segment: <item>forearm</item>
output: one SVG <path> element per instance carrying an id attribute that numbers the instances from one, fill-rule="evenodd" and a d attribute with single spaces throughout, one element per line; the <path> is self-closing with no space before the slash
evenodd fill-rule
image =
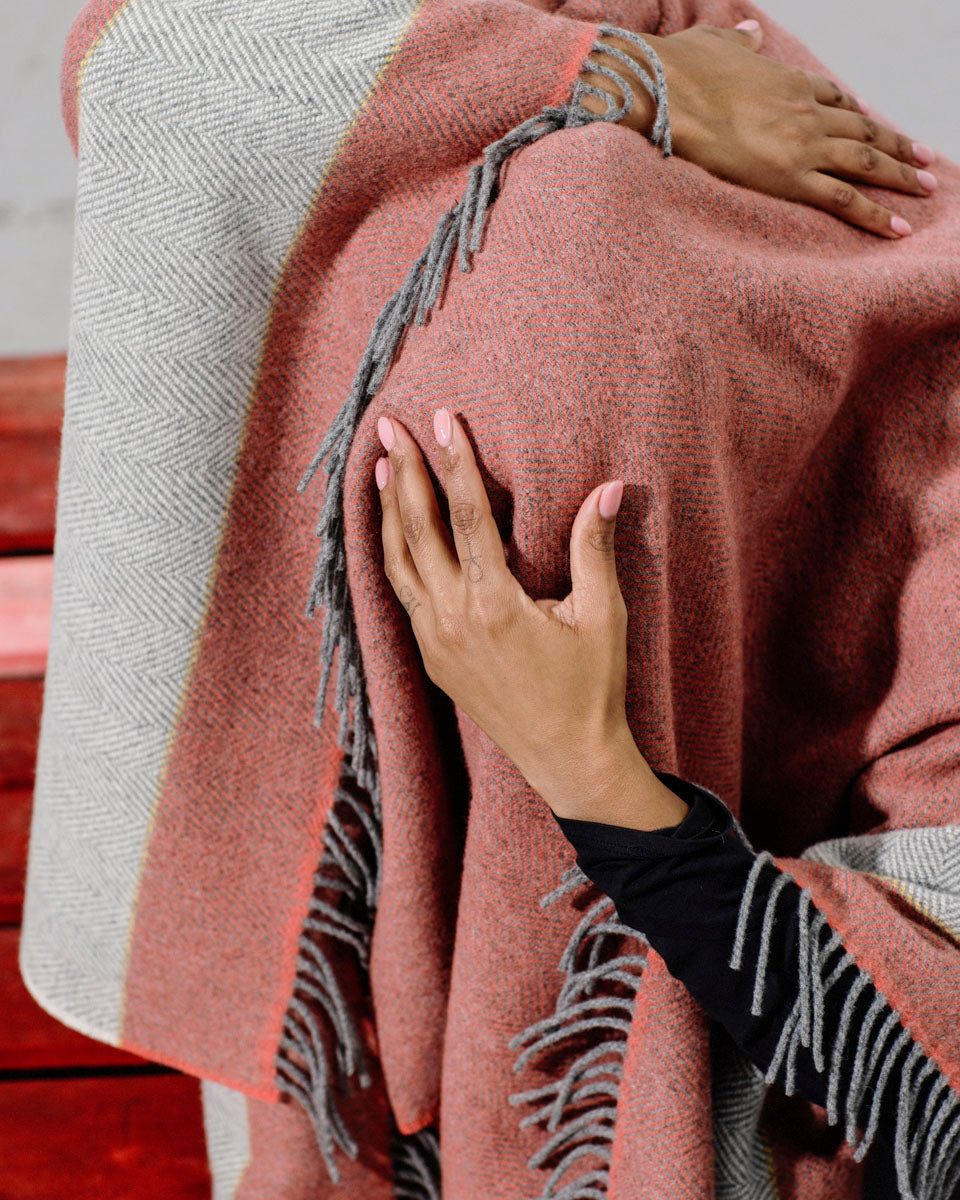
<path id="1" fill-rule="evenodd" d="M 861 1129 L 864 1151 L 873 1142 L 869 1171 L 880 1181 L 890 1176 L 895 1197 L 898 1110 L 905 1095 L 912 1095 L 905 1119 L 911 1139 L 943 1096 L 934 1067 L 926 1061 L 886 1000 L 856 966 L 825 919 L 810 921 L 809 897 L 765 855 L 757 855 L 743 842 L 720 798 L 666 773 L 654 773 L 694 802 L 684 826 L 647 833 L 585 821 L 557 819 L 577 851 L 580 868 L 614 901 L 620 920 L 643 934 L 670 971 L 770 1081 L 827 1109 L 831 1123 L 840 1123 L 852 1145 Z M 921 1169 L 917 1152 L 912 1168 Z"/>

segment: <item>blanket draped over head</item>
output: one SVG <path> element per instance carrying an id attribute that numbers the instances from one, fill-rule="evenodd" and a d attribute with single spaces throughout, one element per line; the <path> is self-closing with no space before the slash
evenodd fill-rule
<path id="1" fill-rule="evenodd" d="M 64 109 L 78 157 L 75 259 L 51 628 L 20 966 L 37 1001 L 70 1027 L 200 1077 L 217 1197 L 440 1197 L 447 1199 L 610 1196 L 614 1200 L 858 1196 L 864 1166 L 824 1111 L 765 1082 L 580 870 L 550 811 L 499 749 L 426 678 L 408 620 L 385 578 L 374 467 L 380 414 L 402 419 L 441 478 L 431 414 L 448 404 L 468 428 L 515 575 L 534 598 L 567 593 L 570 525 L 585 494 L 604 478 L 625 478 L 616 549 L 629 618 L 627 718 L 647 762 L 712 788 L 736 813 L 747 836 L 803 884 L 956 1095 L 960 1082 L 960 170 L 941 159 L 933 197 L 878 193 L 915 228 L 902 242 L 878 238 L 813 208 L 751 192 L 671 154 L 661 81 L 648 79 L 661 115 L 652 140 L 570 101 L 578 74 L 605 25 L 641 35 L 760 17 L 767 56 L 811 70 L 824 67 L 746 0 L 352 0 L 91 0 L 72 27 L 64 65 Z M 942 1120 L 937 1153 L 951 1153 L 960 1124 Z"/>

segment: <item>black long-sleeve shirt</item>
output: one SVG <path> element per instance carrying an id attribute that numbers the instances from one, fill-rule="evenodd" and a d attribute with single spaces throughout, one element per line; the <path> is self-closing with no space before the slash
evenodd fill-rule
<path id="1" fill-rule="evenodd" d="M 555 817 L 561 829 L 576 850 L 579 868 L 612 900 L 622 922 L 641 933 L 712 1019 L 722 1024 L 751 1061 L 767 1073 L 781 1044 L 778 1080 L 788 1073 L 780 1034 L 795 1015 L 800 991 L 799 975 L 801 888 L 765 856 L 763 864 L 741 837 L 731 811 L 715 793 L 667 772 L 655 771 L 656 776 L 690 806 L 680 825 L 650 832 L 584 820 Z M 855 971 L 847 971 L 825 994 L 821 1013 L 824 1053 L 819 1070 L 810 1047 L 796 1048 L 789 1090 L 826 1108 L 833 1045 L 841 1025 L 858 1032 L 869 1015 L 875 1030 L 887 1019 L 889 1031 L 884 1044 L 891 1047 L 902 1034 L 902 1051 L 897 1054 L 882 1089 L 876 1132 L 866 1158 L 864 1196 L 871 1200 L 896 1200 L 904 1194 L 898 1186 L 895 1153 L 900 1082 L 913 1042 L 881 995 Z M 744 957 L 743 946 L 762 944 L 764 912 L 773 887 L 779 889 L 769 941 L 760 1015 L 754 1015 L 757 953 Z M 849 1086 L 864 1069 L 863 1053 L 857 1063 L 857 1037 L 843 1037 L 839 1070 L 835 1079 L 841 1122 Z M 742 901 L 751 875 L 755 878 L 745 937 L 741 937 L 741 969 L 731 968 Z M 922 1084 L 908 1133 L 912 1139 L 937 1076 L 932 1069 Z M 867 1128 L 875 1087 L 869 1087 L 856 1113 L 860 1130 Z M 831 930 L 824 922 L 816 943 L 826 948 Z M 827 966 L 839 964 L 844 951 L 838 946 Z M 941 1200 L 954 1200 L 960 1193 L 952 1188 Z"/>

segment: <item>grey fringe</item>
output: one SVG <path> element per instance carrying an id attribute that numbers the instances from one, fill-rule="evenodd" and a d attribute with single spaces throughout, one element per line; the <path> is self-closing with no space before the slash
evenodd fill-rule
<path id="1" fill-rule="evenodd" d="M 592 1200 L 606 1195 L 620 1084 L 636 992 L 647 959 L 643 953 L 617 953 L 602 962 L 608 938 L 627 938 L 647 949 L 646 939 L 617 919 L 613 901 L 603 895 L 589 906 L 571 935 L 558 966 L 567 975 L 557 997 L 554 1013 L 531 1025 L 509 1041 L 511 1050 L 526 1046 L 513 1065 L 516 1072 L 524 1069 L 533 1057 L 582 1033 L 596 1034 L 595 1044 L 575 1058 L 561 1079 L 508 1097 L 513 1106 L 533 1102 L 539 1106 L 521 1120 L 520 1127 L 541 1126 L 551 1135 L 527 1162 L 532 1171 L 543 1167 L 552 1156 L 560 1155 L 537 1200 Z M 564 872 L 559 886 L 539 901 L 542 908 L 589 880 L 576 864 Z M 618 985 L 621 990 L 592 995 L 601 985 Z M 580 1173 L 563 1182 L 576 1163 Z"/>
<path id="2" fill-rule="evenodd" d="M 815 908 L 809 888 L 799 894 L 798 997 L 784 1025 L 764 1080 L 769 1086 L 783 1072 L 783 1085 L 788 1095 L 795 1094 L 796 1056 L 800 1046 L 809 1049 L 817 1071 L 827 1073 L 827 1118 L 832 1126 L 844 1121 L 845 1137 L 858 1162 L 863 1160 L 876 1135 L 884 1092 L 899 1059 L 903 1058 L 898 1096 L 894 1148 L 898 1187 L 904 1200 L 949 1200 L 960 1179 L 960 1098 L 932 1060 L 926 1057 L 868 973 L 856 963 L 822 913 Z M 765 871 L 771 885 L 765 902 L 756 962 L 752 1014 L 762 1015 L 770 944 L 778 899 L 787 883 L 796 882 L 789 873 L 780 871 L 770 853 L 762 850 L 753 863 L 741 901 L 735 940 L 729 964 L 734 971 L 743 968 L 747 930 L 758 884 Z M 824 1047 L 824 1007 L 826 995 L 840 982 L 847 990 L 833 1047 Z M 857 1032 L 852 1021 L 859 996 L 872 987 L 874 994 Z M 843 1058 L 852 1048 L 853 1060 L 845 1097 L 841 1100 Z M 863 1136 L 857 1140 L 858 1114 L 866 1100 L 870 1102 Z M 921 1091 L 931 1081 L 922 1113 L 919 1107 Z"/>
<path id="3" fill-rule="evenodd" d="M 462 272 L 468 271 L 480 244 L 487 211 L 497 198 L 500 168 L 510 155 L 548 134 L 597 120 L 617 122 L 633 108 L 633 94 L 628 78 L 605 66 L 590 63 L 591 68 L 620 85 L 624 99 L 619 109 L 608 94 L 577 79 L 569 104 L 547 107 L 486 147 L 482 159 L 470 169 L 465 196 L 441 216 L 432 238 L 377 318 L 348 396 L 296 488 L 301 494 L 323 464 L 328 478 L 316 534 L 321 541 L 305 612 L 312 619 L 318 606 L 324 607 L 320 653 L 321 671 L 313 722 L 320 729 L 335 653 L 338 657 L 334 710 L 340 715 L 338 743 L 346 752 L 344 767 L 369 803 L 348 792 L 338 792 L 324 840 L 326 849 L 314 882 L 315 890 L 332 889 L 342 894 L 336 906 L 314 895 L 300 943 L 295 986 L 276 1059 L 278 1087 L 298 1100 L 310 1115 L 330 1178 L 340 1182 L 332 1151 L 337 1146 L 353 1159 L 358 1151 L 336 1108 L 319 1019 L 322 1011 L 332 1027 L 340 1084 L 355 1075 L 363 1088 L 370 1084 L 359 1036 L 325 955 L 310 933 L 325 934 L 353 947 L 363 971 L 368 967 L 370 938 L 379 894 L 382 825 L 377 750 L 348 584 L 344 531 L 344 483 L 348 456 L 363 413 L 382 384 L 408 325 L 422 326 L 439 300 L 455 247 Z M 658 105 L 651 139 L 668 156 L 671 151 L 666 86 L 660 59 L 643 38 L 628 30 L 602 24 L 598 32 L 630 39 L 644 52 L 653 69 L 653 78 L 622 51 L 596 40 L 587 55 L 600 51 L 629 65 Z M 403 1196 L 431 1200 L 439 1187 L 423 1164 L 430 1162 L 430 1140 L 426 1132 L 411 1139 L 400 1155 L 398 1172 L 403 1178 Z M 587 93 L 605 99 L 607 112 L 593 115 L 580 105 Z M 344 828 L 342 820 L 356 820 L 358 842 Z"/>
<path id="4" fill-rule="evenodd" d="M 442 1200 L 438 1135 L 434 1127 L 428 1127 L 413 1135 L 395 1136 L 391 1149 L 394 1174 L 394 1195 L 397 1200 Z"/>
<path id="5" fill-rule="evenodd" d="M 338 1084 L 342 1087 L 350 1077 L 356 1077 L 362 1089 L 370 1085 L 366 1057 L 354 1015 L 344 997 L 331 964 L 323 949 L 323 936 L 352 947 L 361 970 L 367 972 L 374 915 L 379 898 L 382 869 L 381 818 L 378 789 L 366 794 L 360 787 L 349 760 L 344 759 L 342 776 L 323 835 L 325 849 L 313 881 L 313 892 L 299 942 L 294 989 L 275 1062 L 279 1090 L 297 1099 L 310 1116 L 331 1181 L 341 1182 L 333 1154 L 335 1146 L 355 1160 L 358 1150 L 338 1111 L 319 1016 L 322 1011 L 332 1032 Z M 326 897 L 331 892 L 340 894 L 335 905 Z"/>

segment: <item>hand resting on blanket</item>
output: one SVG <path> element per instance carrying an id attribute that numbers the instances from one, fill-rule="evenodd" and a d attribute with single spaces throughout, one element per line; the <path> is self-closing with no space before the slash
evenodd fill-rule
<path id="1" fill-rule="evenodd" d="M 379 458 L 375 470 L 382 504 L 382 533 L 385 573 L 409 617 L 428 675 L 508 756 L 557 815 L 650 830 L 678 824 L 688 812 L 688 805 L 660 781 L 639 751 L 628 726 L 625 709 L 627 611 L 618 583 L 614 551 L 615 517 L 623 493 L 623 481 L 611 481 L 594 488 L 581 505 L 571 532 L 571 592 L 563 599 L 531 599 L 511 573 L 470 443 L 462 426 L 447 409 L 439 409 L 434 420 L 449 507 L 451 531 L 443 517 L 417 442 L 397 419 L 382 417 L 377 428 L 389 458 Z"/>
<path id="2" fill-rule="evenodd" d="M 937 186 L 936 176 L 923 169 L 935 160 L 934 151 L 875 119 L 860 102 L 823 76 L 771 60 L 758 53 L 763 35 L 756 21 L 748 21 L 731 30 L 699 24 L 667 36 L 643 35 L 662 61 L 667 87 L 673 152 L 728 180 L 775 196 L 816 206 L 868 231 L 894 239 L 911 233 L 909 222 L 850 184 L 854 181 L 925 197 Z M 637 79 L 631 109 L 620 122 L 646 135 L 655 120 L 654 101 Z M 624 52 L 648 72 L 650 65 L 632 41 L 606 34 L 600 40 Z M 619 88 L 600 72 L 582 71 L 581 80 L 611 94 L 618 106 L 624 101 Z M 625 65 L 615 57 L 595 54 L 588 61 L 623 72 Z M 603 113 L 604 103 L 590 94 L 581 102 L 592 112 Z"/>

